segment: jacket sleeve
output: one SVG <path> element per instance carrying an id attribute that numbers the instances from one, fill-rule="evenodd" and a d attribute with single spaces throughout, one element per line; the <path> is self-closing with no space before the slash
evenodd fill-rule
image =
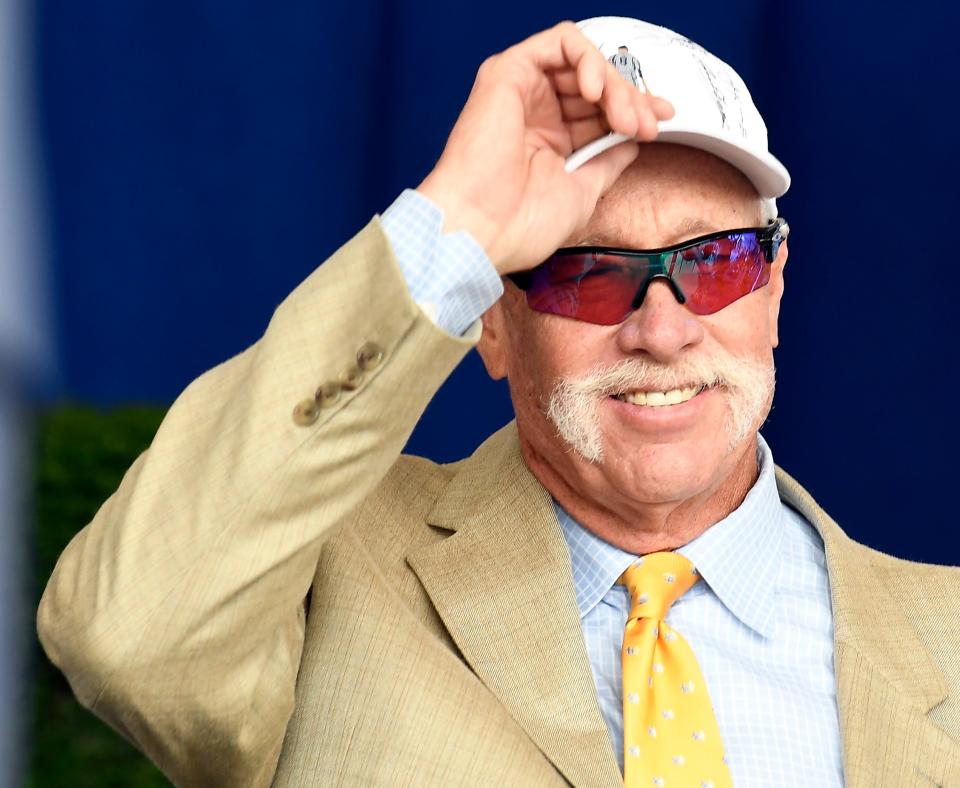
<path id="1" fill-rule="evenodd" d="M 479 337 L 479 323 L 462 339 L 439 330 L 414 303 L 377 218 L 307 278 L 276 310 L 263 337 L 250 348 L 193 381 L 170 408 L 151 445 L 128 470 L 120 486 L 64 551 L 42 597 L 37 626 L 44 650 L 67 677 L 79 700 L 141 748 L 177 784 L 187 786 L 252 786 L 270 784 L 294 702 L 294 689 L 304 636 L 305 602 L 323 543 L 387 473 L 433 394 Z M 341 378 L 348 386 L 326 386 L 315 408 L 317 388 Z"/>

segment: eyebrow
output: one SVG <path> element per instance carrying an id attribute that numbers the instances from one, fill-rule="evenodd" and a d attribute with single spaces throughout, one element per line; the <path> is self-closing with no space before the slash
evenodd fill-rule
<path id="1" fill-rule="evenodd" d="M 698 236 L 719 232 L 719 228 L 702 219 L 694 217 L 687 217 L 677 225 L 673 234 L 667 237 L 666 241 L 656 248 L 669 247 Z M 623 247 L 622 240 L 605 233 L 599 233 L 586 236 L 574 245 L 579 246 L 600 246 Z"/>

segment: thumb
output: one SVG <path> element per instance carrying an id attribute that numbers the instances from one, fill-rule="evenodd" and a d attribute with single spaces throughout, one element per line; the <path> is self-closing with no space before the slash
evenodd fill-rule
<path id="1" fill-rule="evenodd" d="M 578 189 L 588 203 L 585 207 L 587 218 L 591 215 L 599 198 L 609 190 L 627 167 L 636 159 L 639 153 L 639 144 L 633 140 L 627 140 L 612 147 L 591 159 L 569 175 L 577 182 Z"/>

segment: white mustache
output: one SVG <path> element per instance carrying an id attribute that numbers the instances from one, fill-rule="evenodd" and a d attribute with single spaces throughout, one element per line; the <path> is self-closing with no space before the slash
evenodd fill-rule
<path id="1" fill-rule="evenodd" d="M 610 366 L 598 365 L 581 377 L 559 379 L 551 393 L 546 413 L 557 429 L 559 436 L 567 442 L 574 451 L 590 462 L 599 463 L 603 458 L 603 438 L 599 425 L 599 404 L 607 396 L 632 391 L 665 391 L 693 387 L 717 387 L 722 390 L 728 409 L 725 427 L 730 452 L 751 431 L 772 398 L 775 382 L 775 371 L 772 361 L 738 357 L 726 352 L 686 357 L 670 365 L 643 358 L 631 358 Z"/>
<path id="2" fill-rule="evenodd" d="M 745 375 L 755 374 L 756 368 L 752 363 L 745 369 L 743 361 L 732 356 L 722 358 L 702 356 L 671 364 L 667 364 L 640 358 L 627 359 L 612 366 L 599 365 L 580 378 L 561 380 L 560 384 L 579 394 L 600 397 L 632 391 L 666 391 L 691 387 L 735 386 Z"/>

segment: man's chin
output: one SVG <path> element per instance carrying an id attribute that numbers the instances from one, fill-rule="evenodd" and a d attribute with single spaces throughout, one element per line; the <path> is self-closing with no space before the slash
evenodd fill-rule
<path id="1" fill-rule="evenodd" d="M 692 438 L 670 442 L 651 442 L 638 446 L 619 440 L 607 445 L 603 462 L 593 465 L 605 478 L 607 483 L 624 497 L 632 501 L 653 504 L 683 501 L 696 496 L 711 488 L 724 474 L 723 467 L 729 457 L 727 444 L 715 436 L 710 440 Z"/>

